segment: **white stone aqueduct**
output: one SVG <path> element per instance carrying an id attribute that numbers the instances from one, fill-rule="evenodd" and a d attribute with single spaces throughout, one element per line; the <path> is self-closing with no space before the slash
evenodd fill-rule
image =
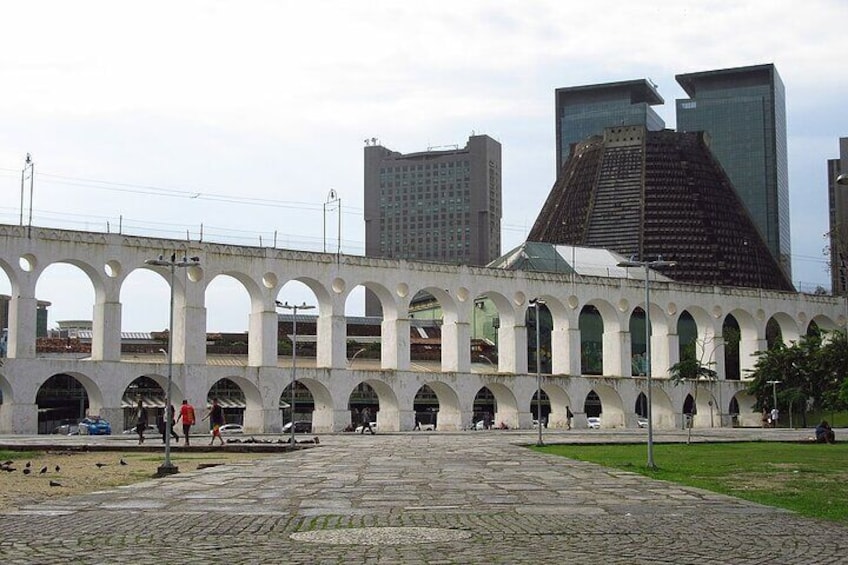
<path id="1" fill-rule="evenodd" d="M 123 421 L 121 399 L 131 381 L 145 374 L 165 386 L 167 365 L 121 361 L 121 285 L 134 269 L 153 269 L 169 280 L 168 268 L 147 266 L 144 261 L 159 256 L 200 257 L 200 265 L 177 270 L 174 289 L 173 368 L 174 400 L 188 399 L 197 406 L 205 406 L 209 389 L 223 377 L 241 386 L 246 398 L 244 423 L 248 432 L 276 432 L 281 428 L 279 400 L 289 383 L 290 369 L 278 367 L 276 299 L 281 288 L 292 279 L 302 282 L 314 292 L 318 316 L 316 368 L 298 368 L 297 379 L 311 391 L 314 401 L 313 426 L 317 432 L 339 431 L 350 422 L 349 397 L 359 383 L 368 383 L 379 397 L 378 425 L 384 431 L 410 430 L 414 425 L 413 399 L 422 385 L 428 385 L 439 399 L 439 430 L 459 430 L 471 421 L 475 395 L 485 386 L 494 394 L 497 407 L 494 421 L 521 428 L 532 427 L 531 402 L 536 392 L 536 374 L 528 374 L 525 316 L 531 298 L 542 298 L 552 313 L 552 375 L 542 376 L 542 388 L 551 402 L 550 428 L 564 425 L 566 404 L 572 407 L 580 426 L 584 399 L 594 390 L 603 402 L 603 427 L 635 427 L 637 397 L 646 390 L 645 378 L 631 376 L 630 315 L 644 304 L 644 281 L 624 278 L 585 277 L 400 261 L 276 249 L 43 228 L 0 225 L 0 265 L 11 282 L 8 353 L 0 372 L 0 433 L 34 433 L 37 429 L 37 392 L 49 377 L 62 373 L 74 376 L 86 388 L 91 411 L 117 422 Z M 825 330 L 845 326 L 844 303 L 833 297 L 651 281 L 650 308 L 654 384 L 652 409 L 656 428 L 681 426 L 683 401 L 691 394 L 698 400 L 697 425 L 712 425 L 711 406 L 726 416 L 732 399 L 740 406 L 739 423 L 758 426 L 760 417 L 750 411 L 754 401 L 744 393 L 745 382 L 724 380 L 721 328 L 726 316 L 732 315 L 739 324 L 741 371 L 754 365 L 754 352 L 765 348 L 765 323 L 774 318 L 787 342 L 798 338 L 812 321 Z M 36 282 L 46 267 L 57 262 L 76 265 L 90 278 L 95 294 L 92 352 L 88 359 L 45 358 L 36 356 Z M 250 297 L 249 352 L 245 367 L 207 365 L 205 291 L 210 281 L 223 273 L 241 282 Z M 347 369 L 345 305 L 352 289 L 364 285 L 378 296 L 383 308 L 381 370 Z M 413 296 L 423 289 L 439 299 L 443 312 L 441 373 L 416 371 L 410 362 L 408 305 Z M 669 367 L 678 361 L 677 321 L 685 310 L 697 323 L 699 341 L 714 343 L 718 384 L 700 385 L 701 395 L 694 394 L 696 383 L 675 386 L 667 379 Z M 498 372 L 471 372 L 470 326 L 475 296 L 490 297 L 500 315 Z M 603 377 L 581 376 L 579 313 L 587 304 L 596 307 L 603 320 Z"/>

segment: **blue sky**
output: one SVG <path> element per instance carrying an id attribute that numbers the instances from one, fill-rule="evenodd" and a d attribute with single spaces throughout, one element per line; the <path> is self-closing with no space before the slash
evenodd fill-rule
<path id="1" fill-rule="evenodd" d="M 357 255 L 364 251 L 362 140 L 374 137 L 391 149 L 408 153 L 439 145 L 463 145 L 472 132 L 489 134 L 503 144 L 503 250 L 522 242 L 555 179 L 554 88 L 640 78 L 653 79 L 667 104 L 657 111 L 674 128 L 674 100 L 685 96 L 674 80 L 674 74 L 774 62 L 786 86 L 794 279 L 806 286 L 829 285 L 822 234 L 827 231 L 826 159 L 838 157 L 838 137 L 848 135 L 848 73 L 838 71 L 844 56 L 848 2 L 817 0 L 800 3 L 718 1 L 568 2 L 561 1 L 365 2 L 208 1 L 76 2 L 38 1 L 5 5 L 0 30 L 0 121 L 0 187 L 7 196 L 0 208 L 0 223 L 18 223 L 20 214 L 20 172 L 26 152 L 33 154 L 37 171 L 33 211 L 34 223 L 76 229 L 106 230 L 172 237 L 203 231 L 206 239 L 256 245 L 276 239 L 280 247 L 322 249 L 322 206 L 331 188 L 343 199 L 342 248 Z M 39 298 L 52 301 L 51 320 L 90 318 L 93 292 L 81 274 L 68 267 L 49 268 L 38 288 Z M 209 330 L 236 331 L 247 328 L 247 298 L 233 300 L 232 281 L 215 280 L 209 298 Z M 124 330 L 164 329 L 168 313 L 126 304 Z M 167 301 L 167 287 L 141 273 L 133 282 L 138 302 L 155 282 L 156 299 Z M 9 288 L 0 275 L 0 293 Z"/>

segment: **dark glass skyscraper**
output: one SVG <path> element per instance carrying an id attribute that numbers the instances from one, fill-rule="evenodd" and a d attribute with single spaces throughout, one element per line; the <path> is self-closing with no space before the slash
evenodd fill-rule
<path id="1" fill-rule="evenodd" d="M 633 125 L 643 125 L 650 131 L 659 131 L 665 127 L 664 122 L 651 106 L 664 103 L 655 86 L 649 80 L 641 79 L 600 84 L 558 88 L 555 92 L 556 132 L 556 155 L 557 177 L 568 158 L 572 144 L 582 141 L 592 135 L 601 135 L 606 127 Z"/>
<path id="2" fill-rule="evenodd" d="M 690 98 L 676 100 L 677 130 L 683 132 L 706 131 L 710 148 L 724 169 L 748 210 L 771 251 L 787 275 L 791 277 L 791 262 L 785 100 L 784 86 L 773 64 L 760 65 L 676 75 L 676 79 Z"/>
<path id="3" fill-rule="evenodd" d="M 848 294 L 848 186 L 837 185 L 836 180 L 839 175 L 848 172 L 848 138 L 844 137 L 839 139 L 840 158 L 828 160 L 829 229 L 829 234 L 831 277 L 832 294 Z"/>

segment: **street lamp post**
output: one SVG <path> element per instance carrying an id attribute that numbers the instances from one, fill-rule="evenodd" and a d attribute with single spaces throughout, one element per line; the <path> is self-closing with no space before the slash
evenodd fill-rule
<path id="1" fill-rule="evenodd" d="M 645 306 L 644 310 L 645 318 L 646 349 L 645 360 L 645 369 L 647 388 L 647 429 L 648 433 L 647 456 L 647 468 L 656 469 L 653 454 L 653 433 L 652 410 L 652 383 L 651 350 L 650 300 L 650 268 L 673 267 L 677 263 L 673 261 L 665 261 L 660 258 L 652 261 L 636 261 L 631 258 L 631 260 L 619 262 L 617 266 L 626 268 L 633 267 L 643 267 L 645 272 Z"/>
<path id="2" fill-rule="evenodd" d="M 363 347 L 356 351 L 347 364 L 349 369 L 353 368 L 353 364 L 357 357 L 361 354 L 365 352 L 367 348 Z"/>
<path id="3" fill-rule="evenodd" d="M 297 354 L 296 350 L 297 344 L 297 314 L 298 310 L 305 310 L 314 309 L 315 306 L 306 304 L 305 302 L 300 305 L 289 305 L 288 302 L 282 303 L 275 301 L 276 306 L 293 312 L 293 326 L 291 339 L 292 341 L 292 367 L 290 384 L 291 426 L 291 447 L 294 448 L 296 444 L 295 437 L 295 393 L 296 371 L 296 364 Z"/>
<path id="4" fill-rule="evenodd" d="M 777 401 L 776 388 L 777 384 L 781 384 L 782 382 L 783 381 L 775 380 L 770 380 L 765 382 L 768 384 L 771 384 L 773 388 L 773 408 L 777 408 Z"/>
<path id="5" fill-rule="evenodd" d="M 33 208 L 34 174 L 34 162 L 30 153 L 26 153 L 25 165 L 21 173 L 21 200 L 20 225 L 23 226 L 24 218 L 24 199 L 25 185 L 27 169 L 29 169 L 29 178 L 30 182 L 29 193 L 29 216 L 27 226 L 27 236 L 29 237 L 31 232 Z"/>
<path id="6" fill-rule="evenodd" d="M 171 463 L 171 440 L 172 428 L 171 415 L 169 411 L 172 404 L 173 356 L 174 299 L 174 283 L 176 267 L 185 268 L 200 265 L 199 257 L 176 259 L 176 254 L 172 254 L 169 259 L 165 259 L 161 254 L 158 259 L 147 259 L 144 264 L 160 267 L 165 267 L 169 269 L 170 281 L 169 325 L 167 358 L 168 371 L 164 421 L 165 419 L 165 448 L 164 461 L 157 471 L 158 476 L 178 473 L 178 467 Z"/>
<path id="7" fill-rule="evenodd" d="M 331 189 L 328 194 L 327 198 L 323 205 L 323 251 L 327 253 L 327 211 L 335 205 L 338 211 L 338 242 L 337 253 L 341 254 L 341 199 L 333 188 Z"/>
<path id="8" fill-rule="evenodd" d="M 535 332 L 536 354 L 536 370 L 537 392 L 537 427 L 538 433 L 537 446 L 543 446 L 542 429 L 541 404 L 541 367 L 540 344 L 540 314 L 539 305 L 545 302 L 537 297 L 530 301 L 535 310 Z"/>

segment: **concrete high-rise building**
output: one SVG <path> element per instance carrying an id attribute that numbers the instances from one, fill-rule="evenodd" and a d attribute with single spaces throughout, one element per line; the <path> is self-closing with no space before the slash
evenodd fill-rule
<path id="1" fill-rule="evenodd" d="M 616 126 L 639 125 L 644 126 L 651 131 L 658 131 L 665 128 L 664 122 L 651 106 L 665 103 L 650 80 L 642 79 L 591 85 L 559 88 L 555 90 L 556 134 L 556 155 L 557 177 L 569 156 L 571 145 L 580 142 L 593 135 L 602 135 L 605 128 Z"/>
<path id="2" fill-rule="evenodd" d="M 831 286 L 833 294 L 848 294 L 848 186 L 835 184 L 839 174 L 848 173 L 848 138 L 844 137 L 839 139 L 839 159 L 828 160 L 829 229 L 830 260 L 831 274 Z"/>
<path id="3" fill-rule="evenodd" d="M 501 255 L 502 184 L 501 177 L 501 144 L 487 135 L 472 135 L 464 148 L 433 148 L 422 152 L 403 154 L 387 149 L 372 139 L 365 147 L 364 162 L 365 256 L 370 257 L 397 258 L 455 264 L 484 265 Z"/>
<path id="4" fill-rule="evenodd" d="M 501 175 L 501 144 L 486 135 L 472 135 L 463 149 L 457 146 L 431 148 L 422 152 L 403 154 L 386 148 L 373 139 L 367 141 L 364 156 L 364 195 L 366 256 L 440 262 L 452 264 L 484 265 L 501 255 L 502 186 Z M 365 313 L 370 316 L 380 315 L 379 303 L 370 292 L 366 292 Z"/>
<path id="5" fill-rule="evenodd" d="M 710 149 L 726 172 L 771 251 L 787 275 L 791 277 L 791 262 L 785 97 L 784 86 L 773 63 L 760 65 L 676 75 L 676 79 L 690 98 L 676 100 L 677 130 L 683 132 L 705 131 L 709 137 Z"/>

